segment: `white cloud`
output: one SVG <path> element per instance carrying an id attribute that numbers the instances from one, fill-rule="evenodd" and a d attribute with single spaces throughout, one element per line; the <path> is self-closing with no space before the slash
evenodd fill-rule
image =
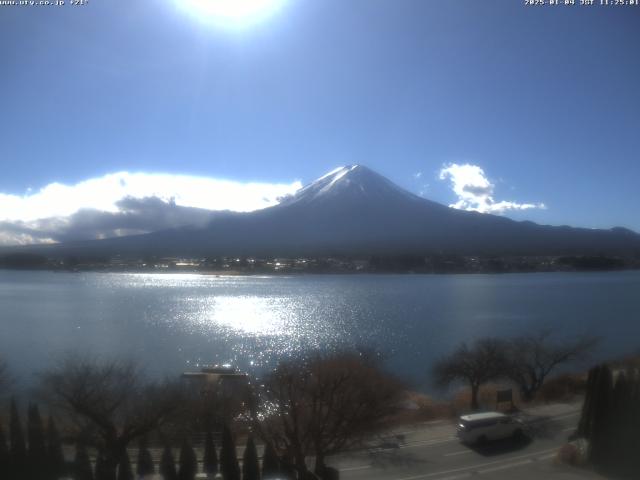
<path id="1" fill-rule="evenodd" d="M 299 181 L 286 184 L 248 182 L 244 183 L 213 178 L 182 175 L 119 172 L 87 180 L 71 185 L 52 183 L 37 191 L 29 191 L 24 195 L 0 194 L 0 244 L 21 244 L 95 238 L 145 232 L 188 224 L 200 224 L 209 220 L 212 210 L 251 211 L 275 205 L 281 197 L 292 194 L 302 186 Z"/>
<path id="2" fill-rule="evenodd" d="M 454 208 L 485 213 L 501 214 L 508 210 L 546 209 L 544 203 L 519 203 L 512 201 L 496 201 L 494 197 L 495 184 L 488 179 L 484 171 L 480 166 L 469 164 L 450 164 L 441 169 L 439 175 L 440 180 L 449 180 L 453 191 L 458 196 L 458 201 L 450 206 Z"/>
<path id="3" fill-rule="evenodd" d="M 293 193 L 303 185 L 298 181 L 287 184 L 257 183 L 246 183 L 212 178 L 181 175 L 120 172 L 90 179 L 71 185 L 52 183 L 36 192 L 29 192 L 23 196 L 0 193 L 0 220 L 11 220 L 30 221 L 48 217 L 68 216 L 82 209 L 94 209 L 107 212 L 119 212 L 118 202 L 125 198 L 140 198 L 154 197 L 167 201 L 173 200 L 177 206 L 193 207 L 211 210 L 251 211 L 276 204 L 279 197 Z"/>

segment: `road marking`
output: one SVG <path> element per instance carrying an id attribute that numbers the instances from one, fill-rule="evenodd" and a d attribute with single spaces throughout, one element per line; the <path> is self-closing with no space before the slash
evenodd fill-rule
<path id="1" fill-rule="evenodd" d="M 455 456 L 465 454 L 471 453 L 471 450 L 469 449 L 465 450 L 463 450 L 455 452 L 444 454 L 443 456 L 447 457 L 451 456 Z"/>
<path id="2" fill-rule="evenodd" d="M 426 440 L 415 441 L 410 443 L 400 444 L 395 445 L 397 446 L 385 447 L 373 447 L 368 449 L 369 452 L 375 452 L 393 450 L 409 448 L 413 448 L 436 445 L 457 441 L 457 436 L 448 436 L 434 439 Z"/>
<path id="3" fill-rule="evenodd" d="M 349 471 L 354 471 L 368 469 L 372 467 L 372 465 L 363 465 L 361 466 L 350 467 L 344 468 L 340 468 L 340 471 L 344 472 Z"/>
<path id="4" fill-rule="evenodd" d="M 440 480 L 453 480 L 465 478 L 475 474 L 504 469 L 511 468 L 538 460 L 542 460 L 552 458 L 559 447 L 550 449 L 534 452 L 497 461 L 488 462 L 481 464 L 419 475 L 415 476 L 398 478 L 395 480 L 414 480 L 423 479 L 450 473 L 459 474 L 441 478 Z M 397 448 L 414 448 L 442 444 L 457 441 L 457 437 L 453 436 L 447 436 L 434 439 L 412 442 L 407 444 L 399 445 L 395 448 L 381 448 L 369 449 L 369 452 L 373 452 L 387 450 L 393 450 Z M 542 419 L 541 422 L 548 422 L 572 417 L 580 415 L 580 411 L 567 413 Z M 373 468 L 372 464 L 344 468 L 340 468 L 340 471 L 355 471 Z M 467 453 L 471 453 L 471 450 L 462 450 L 442 455 L 446 457 L 461 455 Z M 477 470 L 478 468 L 494 465 L 497 466 L 481 471 Z M 568 427 L 562 430 L 563 432 L 575 430 L 575 427 Z M 414 430 L 405 433 L 421 432 L 426 430 Z M 527 459 L 515 463 L 511 461 L 519 459 Z"/>
<path id="5" fill-rule="evenodd" d="M 543 456 L 537 457 L 532 458 L 521 461 L 511 463 L 490 468 L 486 469 L 479 470 L 478 473 L 482 474 L 494 472 L 511 468 L 519 466 L 527 465 L 536 461 L 546 460 L 554 457 L 556 453 L 551 453 L 553 454 L 548 454 Z"/>
<path id="6" fill-rule="evenodd" d="M 452 436 L 443 437 L 436 439 L 419 441 L 413 442 L 406 444 L 399 445 L 399 448 L 412 448 L 416 447 L 434 445 L 456 441 L 458 437 Z"/>
<path id="7" fill-rule="evenodd" d="M 551 416 L 539 421 L 553 421 L 567 418 L 580 415 L 582 413 L 579 411 L 575 411 L 577 412 L 573 412 L 560 415 L 556 416 Z"/>
<path id="8" fill-rule="evenodd" d="M 519 466 L 523 466 L 532 463 L 535 459 L 517 462 L 502 466 L 491 469 L 480 470 L 480 471 L 475 470 L 455 475 L 444 477 L 439 478 L 438 480 L 458 480 L 493 472 Z M 555 455 L 547 455 L 538 459 L 541 460 L 547 459 L 552 457 Z"/>
<path id="9" fill-rule="evenodd" d="M 415 428 L 411 430 L 406 430 L 397 433 L 401 435 L 404 434 L 409 434 L 419 432 L 423 432 L 431 427 L 438 427 L 447 424 L 453 424 L 454 422 L 449 419 L 443 419 L 427 422 L 417 423 L 414 425 L 419 425 L 423 428 Z"/>
<path id="10" fill-rule="evenodd" d="M 436 439 L 416 441 L 403 444 L 399 444 L 398 448 L 411 448 L 415 446 L 419 446 L 434 445 L 440 443 L 444 443 L 457 440 L 457 436 L 453 435 L 454 436 L 438 437 Z M 536 423 L 553 422 L 552 421 L 560 420 L 576 416 L 581 414 L 580 410 L 574 412 L 566 413 L 561 415 L 548 417 L 535 420 L 525 421 L 528 426 Z M 428 433 L 428 430 L 414 430 L 396 434 L 398 435 L 402 435 L 406 433 Z M 378 450 L 387 450 L 391 448 L 379 448 Z"/>
<path id="11" fill-rule="evenodd" d="M 428 478 L 440 475 L 445 475 L 451 473 L 459 473 L 476 470 L 483 467 L 489 467 L 493 465 L 499 466 L 500 464 L 507 465 L 503 462 L 507 462 L 515 460 L 519 460 L 527 458 L 531 461 L 531 458 L 540 456 L 543 454 L 549 454 L 550 452 L 554 452 L 552 455 L 556 452 L 558 447 L 553 448 L 518 456 L 511 457 L 502 460 L 482 463 L 459 468 L 424 474 L 414 476 L 397 478 L 396 480 L 415 480 Z"/>
<path id="12" fill-rule="evenodd" d="M 464 478 L 468 478 L 472 476 L 473 474 L 473 472 L 467 472 L 462 474 L 445 477 L 440 478 L 439 480 L 458 480 Z"/>

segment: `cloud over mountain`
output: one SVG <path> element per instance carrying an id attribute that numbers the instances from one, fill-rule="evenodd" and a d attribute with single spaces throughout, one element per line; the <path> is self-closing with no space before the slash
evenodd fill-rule
<path id="1" fill-rule="evenodd" d="M 243 183 L 204 177 L 178 175 L 119 172 L 86 180 L 73 185 L 52 183 L 38 191 L 21 196 L 0 193 L 0 245 L 44 243 L 102 238 L 143 233 L 181 226 L 206 224 L 211 218 L 214 210 L 250 211 L 276 204 L 281 197 L 294 192 L 302 186 L 298 181 L 287 184 L 253 183 Z"/>
<path id="2" fill-rule="evenodd" d="M 441 168 L 439 175 L 440 180 L 449 180 L 453 191 L 458 196 L 458 201 L 449 206 L 453 208 L 484 213 L 501 214 L 509 210 L 546 209 L 544 203 L 520 203 L 512 201 L 495 201 L 495 184 L 489 180 L 482 168 L 476 165 L 468 164 L 457 164 L 453 163 Z"/>

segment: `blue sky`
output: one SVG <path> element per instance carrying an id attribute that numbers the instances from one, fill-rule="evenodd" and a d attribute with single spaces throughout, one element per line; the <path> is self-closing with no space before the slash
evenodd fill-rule
<path id="1" fill-rule="evenodd" d="M 440 173 L 451 164 L 481 168 L 493 203 L 531 204 L 531 209 L 506 209 L 502 215 L 545 223 L 607 228 L 618 225 L 640 231 L 638 184 L 640 180 L 640 7 L 525 7 L 521 1 L 329 0 L 285 0 L 277 11 L 249 25 L 232 26 L 204 20 L 180 7 L 180 0 L 138 0 L 134 2 L 91 0 L 85 7 L 0 7 L 0 220 L 23 221 L 20 202 L 54 182 L 69 186 L 119 172 L 180 175 L 182 180 L 195 177 L 236 182 L 238 188 L 247 182 L 261 182 L 263 189 L 277 183 L 283 191 L 312 180 L 339 165 L 359 163 L 371 167 L 409 190 L 445 204 L 460 204 L 452 176 Z M 89 202 L 85 208 L 101 208 Z"/>

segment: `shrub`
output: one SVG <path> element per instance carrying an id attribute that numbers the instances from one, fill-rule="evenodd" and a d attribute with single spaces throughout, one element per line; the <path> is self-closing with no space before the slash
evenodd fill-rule
<path id="1" fill-rule="evenodd" d="M 178 478 L 174 457 L 171 449 L 169 446 L 165 446 L 160 463 L 160 473 L 164 480 L 177 480 Z"/>
<path id="2" fill-rule="evenodd" d="M 74 461 L 73 472 L 74 476 L 74 480 L 93 480 L 93 475 L 91 463 L 86 449 L 83 444 L 79 444 L 76 448 L 76 455 Z"/>
<path id="3" fill-rule="evenodd" d="M 542 386 L 539 392 L 539 399 L 545 402 L 567 401 L 570 400 L 576 396 L 584 394 L 586 387 L 586 380 L 583 375 L 567 374 L 563 374 L 550 379 Z"/>
<path id="4" fill-rule="evenodd" d="M 217 473 L 218 469 L 218 460 L 216 450 L 211 431 L 208 431 L 206 435 L 204 448 L 203 467 L 205 473 L 209 474 L 213 474 Z"/>
<path id="5" fill-rule="evenodd" d="M 118 468 L 117 480 L 134 480 L 134 477 L 130 460 L 127 451 L 126 451 L 120 462 Z"/>
<path id="6" fill-rule="evenodd" d="M 145 438 L 142 438 L 139 444 L 136 473 L 141 477 L 154 474 L 155 470 L 153 460 L 150 452 L 147 447 L 147 443 Z"/>
<path id="7" fill-rule="evenodd" d="M 67 473 L 67 467 L 63 452 L 59 434 L 55 423 L 53 417 L 49 417 L 46 434 L 47 436 L 47 457 L 48 479 L 56 480 Z"/>
<path id="8" fill-rule="evenodd" d="M 243 458 L 243 480 L 259 480 L 260 476 L 260 473 L 258 457 L 256 447 L 252 437 L 249 435 Z"/>
<path id="9" fill-rule="evenodd" d="M 269 443 L 266 443 L 262 461 L 262 478 L 265 480 L 278 476 L 280 472 L 280 463 L 276 452 L 273 446 Z"/>
<path id="10" fill-rule="evenodd" d="M 222 445 L 220 462 L 222 476 L 226 480 L 240 480 L 240 468 L 238 463 L 235 445 L 230 429 L 225 424 L 223 431 Z"/>
<path id="11" fill-rule="evenodd" d="M 193 480 L 197 472 L 197 458 L 195 452 L 191 446 L 187 439 L 185 439 L 182 444 L 180 454 L 178 478 L 180 480 Z"/>

